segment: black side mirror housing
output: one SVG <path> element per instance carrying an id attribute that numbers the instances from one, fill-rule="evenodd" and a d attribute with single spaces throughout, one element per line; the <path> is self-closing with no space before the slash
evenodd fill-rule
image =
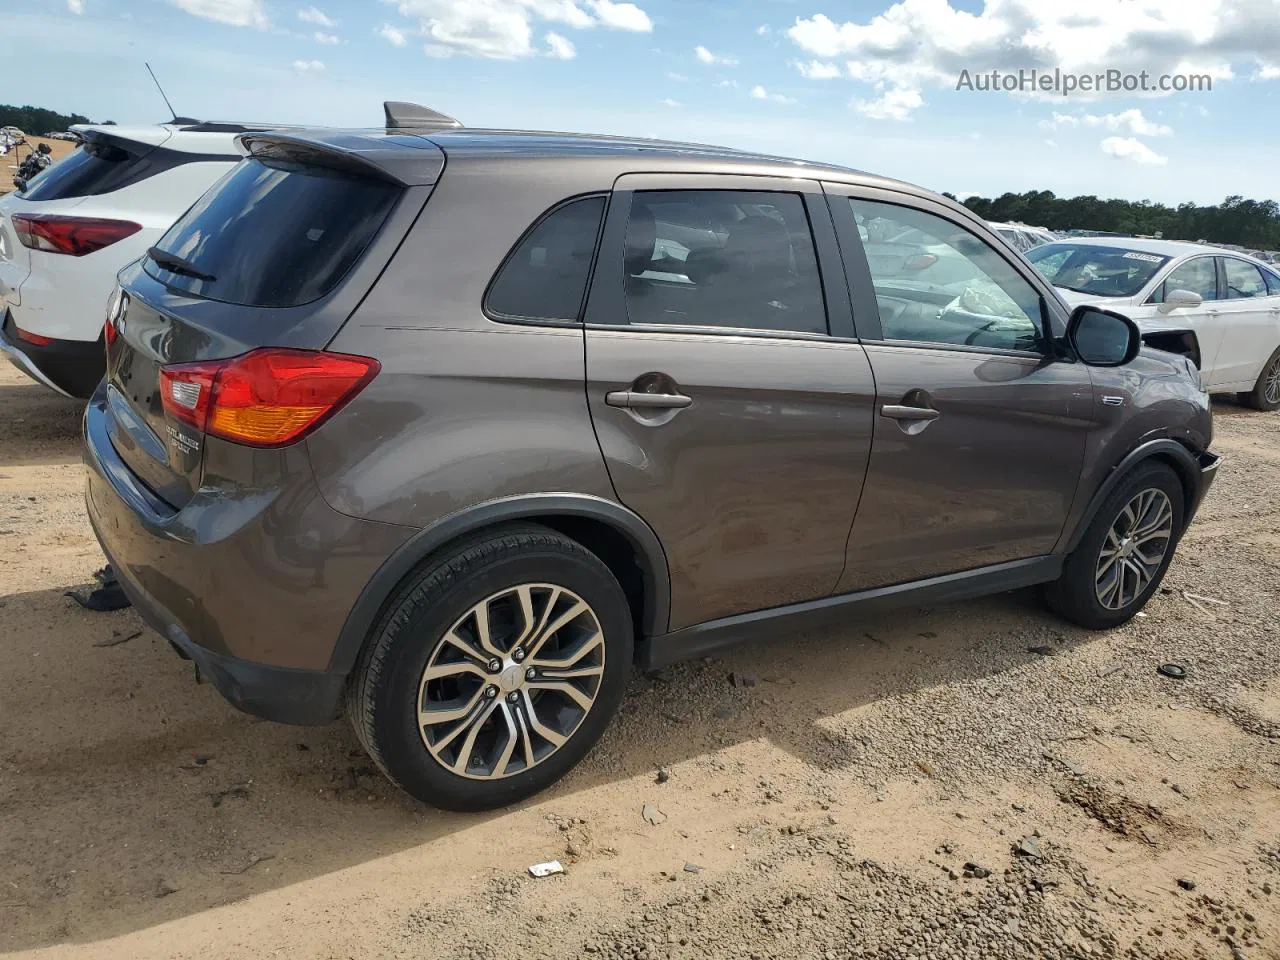
<path id="1" fill-rule="evenodd" d="M 1138 354 L 1142 345 L 1141 334 L 1135 322 L 1124 315 L 1094 306 L 1081 305 L 1072 312 L 1066 332 L 1066 340 L 1077 358 L 1087 365 L 1101 367 L 1118 367 L 1130 363 Z"/>

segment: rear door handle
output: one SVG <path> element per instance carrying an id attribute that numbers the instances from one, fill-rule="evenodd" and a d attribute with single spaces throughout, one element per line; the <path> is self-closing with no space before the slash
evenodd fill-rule
<path id="1" fill-rule="evenodd" d="M 691 397 L 681 394 L 648 393 L 639 391 L 623 390 L 606 393 L 605 401 L 608 406 L 630 409 L 677 409 L 690 407 L 693 401 Z"/>
<path id="2" fill-rule="evenodd" d="M 937 419 L 940 415 L 939 411 L 931 408 L 902 405 L 892 405 L 888 404 L 881 407 L 881 414 L 885 417 L 901 421 L 931 421 Z"/>

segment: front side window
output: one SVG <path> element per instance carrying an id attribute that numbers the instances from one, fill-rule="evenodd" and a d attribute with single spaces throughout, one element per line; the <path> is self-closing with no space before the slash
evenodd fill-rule
<path id="1" fill-rule="evenodd" d="M 490 289 L 485 304 L 489 312 L 502 317 L 528 319 L 574 321 L 579 318 L 605 202 L 603 197 L 593 196 L 568 202 L 551 212 L 527 234 L 501 268 Z"/>
<path id="2" fill-rule="evenodd" d="M 877 300 L 883 339 L 1032 351 L 1040 349 L 1041 300 L 1039 292 L 984 240 L 954 222 L 913 208 L 849 198 L 859 229 L 867 235 L 864 245 Z"/>
<path id="3" fill-rule="evenodd" d="M 1037 247 L 1027 253 L 1027 259 L 1056 287 L 1100 297 L 1128 297 L 1137 295 L 1170 259 L 1166 256 L 1121 248 L 1059 241 Z M 1065 250 L 1069 255 L 1065 257 L 1058 256 Z"/>
<path id="4" fill-rule="evenodd" d="M 1226 299 L 1235 299 L 1261 297 L 1267 296 L 1267 287 L 1259 269 L 1254 265 L 1235 258 L 1224 258 L 1226 285 Z"/>
<path id="5" fill-rule="evenodd" d="M 1205 301 L 1218 300 L 1217 279 L 1213 257 L 1201 257 L 1186 262 L 1173 269 L 1152 295 L 1151 303 L 1163 303 L 1171 292 L 1181 290 L 1189 291 L 1197 294 Z"/>
<path id="6" fill-rule="evenodd" d="M 801 194 L 746 191 L 690 190 L 686 191 L 638 191 L 632 195 L 623 248 L 627 320 L 633 324 L 666 324 L 816 334 L 828 332 L 825 305 L 812 235 Z"/>

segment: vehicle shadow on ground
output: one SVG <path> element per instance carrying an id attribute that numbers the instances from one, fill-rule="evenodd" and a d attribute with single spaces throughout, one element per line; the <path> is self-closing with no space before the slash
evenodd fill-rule
<path id="1" fill-rule="evenodd" d="M 361 751 L 344 721 L 322 728 L 296 728 L 255 721 L 229 707 L 130 610 L 101 615 L 82 611 L 58 589 L 0 597 L 5 628 L 0 642 L 0 860 L 6 867 L 0 890 L 0 951 L 104 940 L 416 847 L 533 806 L 561 803 L 578 792 L 641 775 L 762 737 L 820 768 L 857 762 L 834 753 L 819 721 L 890 697 L 1000 672 L 1032 661 L 1028 643 L 1050 643 L 1065 649 L 1093 637 L 1050 618 L 1027 591 L 944 608 L 899 613 L 800 636 L 783 636 L 647 676 L 635 673 L 620 714 L 588 759 L 551 791 L 520 807 L 483 815 L 446 814 L 415 803 L 384 781 Z"/>

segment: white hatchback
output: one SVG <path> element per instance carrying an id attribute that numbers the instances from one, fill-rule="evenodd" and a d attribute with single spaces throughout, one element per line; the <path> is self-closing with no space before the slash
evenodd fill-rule
<path id="1" fill-rule="evenodd" d="M 88 398 L 101 378 L 104 369 L 102 335 L 105 307 L 119 270 L 145 253 L 178 217 L 241 158 L 234 137 L 250 128 L 243 125 L 178 121 L 150 126 L 77 126 L 82 143 L 73 153 L 33 178 L 27 188 L 0 198 L 0 350 L 34 379 L 69 397 Z"/>
<path id="2" fill-rule="evenodd" d="M 1089 304 L 1104 306 L 1131 317 L 1145 334 L 1191 330 L 1197 339 L 1202 383 L 1208 393 L 1237 393 L 1241 400 L 1261 410 L 1280 410 L 1280 275 L 1271 264 L 1229 250 L 1186 242 L 1108 237 L 1064 239 L 1032 249 L 1024 255 L 1052 283 L 1070 305 Z"/>

